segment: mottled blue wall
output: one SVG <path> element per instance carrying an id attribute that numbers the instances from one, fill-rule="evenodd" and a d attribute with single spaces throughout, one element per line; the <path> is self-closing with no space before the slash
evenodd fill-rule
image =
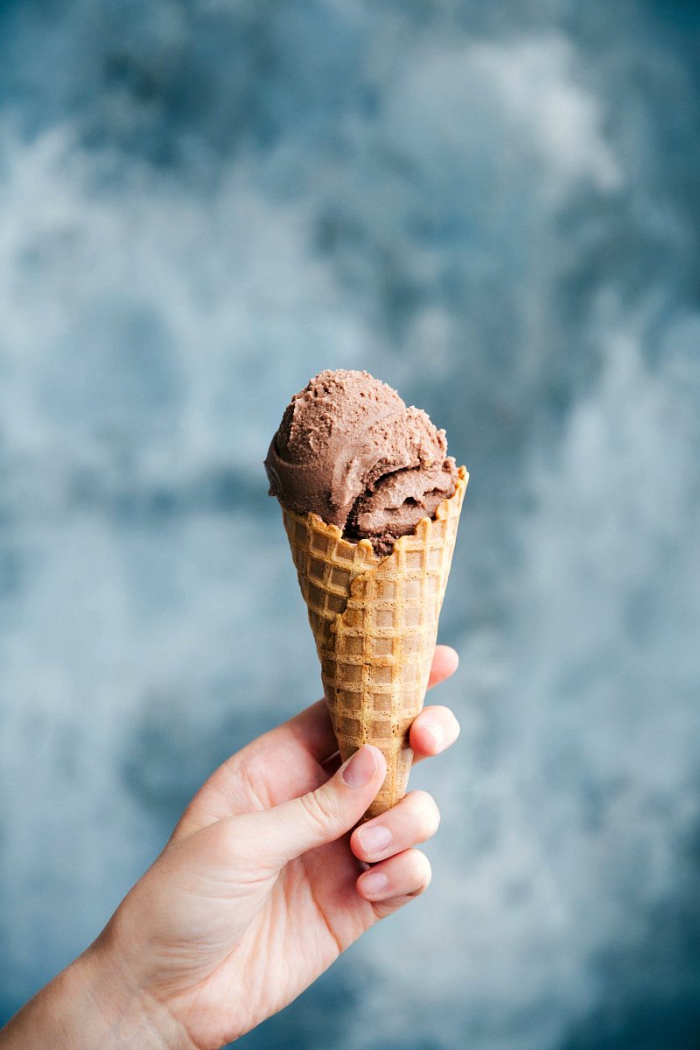
<path id="1" fill-rule="evenodd" d="M 697 3 L 618 0 L 388 0 L 149 0 L 0 2 L 0 1011 L 6 1016 L 93 938 L 127 889 L 158 852 L 189 795 L 230 751 L 319 695 L 318 668 L 275 502 L 267 499 L 262 460 L 288 397 L 323 367 L 365 367 L 429 411 L 472 476 L 441 634 L 462 652 L 461 671 L 441 692 L 462 718 L 463 736 L 451 755 L 416 772 L 413 782 L 434 791 L 443 811 L 430 894 L 368 936 L 295 1005 L 241 1042 L 251 1049 L 358 1050 L 692 1050 L 700 1023 L 700 749 L 697 742 L 700 610 L 700 19 Z"/>

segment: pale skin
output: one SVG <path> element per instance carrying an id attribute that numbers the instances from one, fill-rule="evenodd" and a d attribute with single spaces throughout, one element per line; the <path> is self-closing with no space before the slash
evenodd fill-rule
<path id="1" fill-rule="evenodd" d="M 125 898 L 96 942 L 20 1011 L 0 1035 L 0 1050 L 44 1050 L 48 1041 L 54 1050 L 74 1050 L 138 1046 L 142 1050 L 218 1050 L 290 1003 L 370 927 L 420 895 L 430 883 L 430 862 L 415 846 L 433 836 L 439 824 L 438 807 L 427 792 L 412 791 L 390 811 L 360 826 L 354 827 L 380 788 L 386 770 L 382 753 L 367 744 L 341 767 L 325 703 L 320 701 L 232 756 L 213 774 L 190 803 L 161 855 Z M 416 761 L 443 751 L 456 740 L 460 727 L 447 707 L 428 706 L 416 719 L 409 734 Z M 453 649 L 437 646 L 429 684 L 435 686 L 454 672 L 458 661 Z"/>

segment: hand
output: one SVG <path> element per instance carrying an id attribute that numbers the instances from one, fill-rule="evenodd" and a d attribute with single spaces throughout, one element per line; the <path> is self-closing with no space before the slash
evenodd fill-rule
<path id="1" fill-rule="evenodd" d="M 162 1046 L 217 1050 L 289 1003 L 366 930 L 423 892 L 431 879 L 428 859 L 412 846 L 433 836 L 440 816 L 430 794 L 415 790 L 389 811 L 348 834 L 374 798 L 386 773 L 381 751 L 366 744 L 341 769 L 325 701 L 319 702 L 234 755 L 214 773 L 189 805 L 162 854 L 124 900 L 102 934 L 78 963 L 84 967 L 99 968 L 108 987 L 112 1014 L 140 1012 L 157 1031 Z M 416 761 L 439 752 L 455 741 L 460 728 L 449 709 L 428 706 L 416 719 L 409 734 Z M 435 651 L 430 686 L 443 680 L 456 670 L 457 654 L 441 645 Z M 139 1045 L 158 1045 L 144 1036 Z"/>

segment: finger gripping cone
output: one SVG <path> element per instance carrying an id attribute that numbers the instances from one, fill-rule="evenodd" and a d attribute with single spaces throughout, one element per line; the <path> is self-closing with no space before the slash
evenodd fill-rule
<path id="1" fill-rule="evenodd" d="M 365 818 L 385 812 L 405 795 L 413 754 L 409 744 L 409 727 L 422 708 L 436 641 L 439 615 L 445 592 L 468 475 L 460 466 L 455 493 L 441 503 L 432 519 L 422 518 L 412 534 L 398 538 L 389 557 L 376 556 L 369 539 L 354 543 L 343 539 L 341 530 L 313 514 L 300 515 L 283 508 L 284 522 L 321 664 L 323 685 L 342 761 L 367 742 L 380 747 L 387 761 L 387 776 Z"/>

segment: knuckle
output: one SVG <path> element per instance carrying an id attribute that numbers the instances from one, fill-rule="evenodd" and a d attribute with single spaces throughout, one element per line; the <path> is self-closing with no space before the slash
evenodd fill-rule
<path id="1" fill-rule="evenodd" d="M 417 832 L 419 836 L 418 841 L 425 841 L 434 835 L 440 826 L 440 812 L 432 796 L 425 791 L 419 790 L 411 793 L 412 803 L 414 810 L 414 817 Z"/>
<path id="2" fill-rule="evenodd" d="M 325 791 L 317 790 L 301 797 L 298 801 L 306 817 L 310 822 L 318 827 L 319 831 L 324 832 L 338 823 L 340 815 L 338 807 L 333 798 Z"/>
<path id="3" fill-rule="evenodd" d="M 232 819 L 224 819 L 211 826 L 211 831 L 206 837 L 207 852 L 211 858 L 238 872 L 243 872 L 252 865 L 253 860 L 249 846 L 249 838 L 246 818 L 237 817 Z"/>
<path id="4" fill-rule="evenodd" d="M 409 896 L 419 896 L 426 891 L 430 884 L 432 877 L 432 871 L 430 863 L 427 857 L 422 853 L 417 850 L 414 856 L 412 882 L 415 887 Z"/>

